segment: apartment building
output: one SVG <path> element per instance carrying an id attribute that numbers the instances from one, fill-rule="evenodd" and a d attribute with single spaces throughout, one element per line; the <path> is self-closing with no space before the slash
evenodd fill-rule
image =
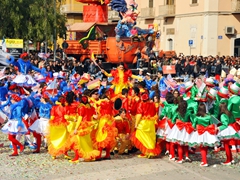
<path id="1" fill-rule="evenodd" d="M 190 54 L 207 56 L 208 55 L 235 55 L 240 56 L 240 0 L 137 0 L 140 16 L 137 25 L 142 28 L 147 28 L 153 25 L 161 32 L 160 43 L 160 50 L 174 50 L 178 53 L 182 53 L 186 55 Z"/>

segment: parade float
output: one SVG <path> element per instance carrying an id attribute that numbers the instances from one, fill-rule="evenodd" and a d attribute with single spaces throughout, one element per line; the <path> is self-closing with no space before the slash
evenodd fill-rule
<path id="1" fill-rule="evenodd" d="M 133 0 L 76 0 L 80 3 L 84 3 L 83 10 L 83 23 L 77 23 L 68 27 L 68 32 L 77 32 L 81 35 L 76 37 L 76 40 L 67 40 L 68 47 L 65 50 L 66 54 L 73 56 L 82 61 L 91 58 L 91 53 L 94 53 L 95 57 L 102 60 L 106 63 L 115 64 L 122 62 L 129 64 L 137 63 L 136 52 L 138 49 L 142 53 L 142 57 L 148 61 L 147 51 L 148 47 L 153 48 L 155 40 L 159 41 L 160 33 L 153 30 L 155 28 L 142 29 L 136 25 L 136 21 L 139 14 L 137 3 Z M 115 23 L 109 22 L 108 17 L 109 10 L 115 11 L 119 17 Z"/>

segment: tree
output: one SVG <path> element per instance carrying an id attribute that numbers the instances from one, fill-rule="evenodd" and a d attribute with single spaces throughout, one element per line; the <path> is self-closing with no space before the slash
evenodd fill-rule
<path id="1" fill-rule="evenodd" d="M 65 22 L 66 24 L 66 16 L 60 13 L 60 7 L 62 3 L 62 0 L 57 0 L 56 13 L 56 20 L 54 14 L 54 0 L 16 0 L 12 1 L 6 0 L 1 0 L 0 12 L 0 37 L 4 36 L 8 38 L 18 38 L 26 40 L 32 40 L 36 42 L 38 41 L 42 42 L 46 39 L 50 40 L 54 33 L 55 27 L 57 33 L 59 37 L 63 37 L 66 31 Z"/>

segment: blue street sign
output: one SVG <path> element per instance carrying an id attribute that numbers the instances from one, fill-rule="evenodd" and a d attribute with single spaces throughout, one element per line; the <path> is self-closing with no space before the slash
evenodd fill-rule
<path id="1" fill-rule="evenodd" d="M 218 39 L 223 39 L 223 36 L 218 36 Z"/>
<path id="2" fill-rule="evenodd" d="M 193 40 L 189 40 L 189 46 L 192 46 L 193 44 Z"/>

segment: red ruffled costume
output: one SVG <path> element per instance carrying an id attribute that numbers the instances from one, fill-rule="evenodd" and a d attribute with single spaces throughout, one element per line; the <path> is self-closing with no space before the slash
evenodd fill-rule
<path id="1" fill-rule="evenodd" d="M 57 105 L 52 107 L 51 113 L 51 117 L 49 121 L 49 130 L 48 143 L 49 143 L 48 148 L 48 152 L 50 155 L 55 157 L 56 156 L 63 154 L 68 150 L 69 150 L 70 145 L 69 140 L 69 133 L 67 130 L 68 123 L 64 117 L 65 112 L 65 108 L 61 105 L 59 104 Z"/>
<path id="2" fill-rule="evenodd" d="M 93 132 L 92 136 L 94 147 L 98 148 L 101 152 L 103 148 L 106 148 L 107 152 L 106 157 L 109 158 L 110 156 L 110 150 L 114 147 L 116 143 L 115 138 L 117 135 L 117 130 L 115 127 L 115 122 L 113 118 L 113 103 L 110 101 L 106 100 L 102 100 L 100 101 L 99 110 L 99 114 L 100 120 L 99 118 L 98 128 Z"/>

